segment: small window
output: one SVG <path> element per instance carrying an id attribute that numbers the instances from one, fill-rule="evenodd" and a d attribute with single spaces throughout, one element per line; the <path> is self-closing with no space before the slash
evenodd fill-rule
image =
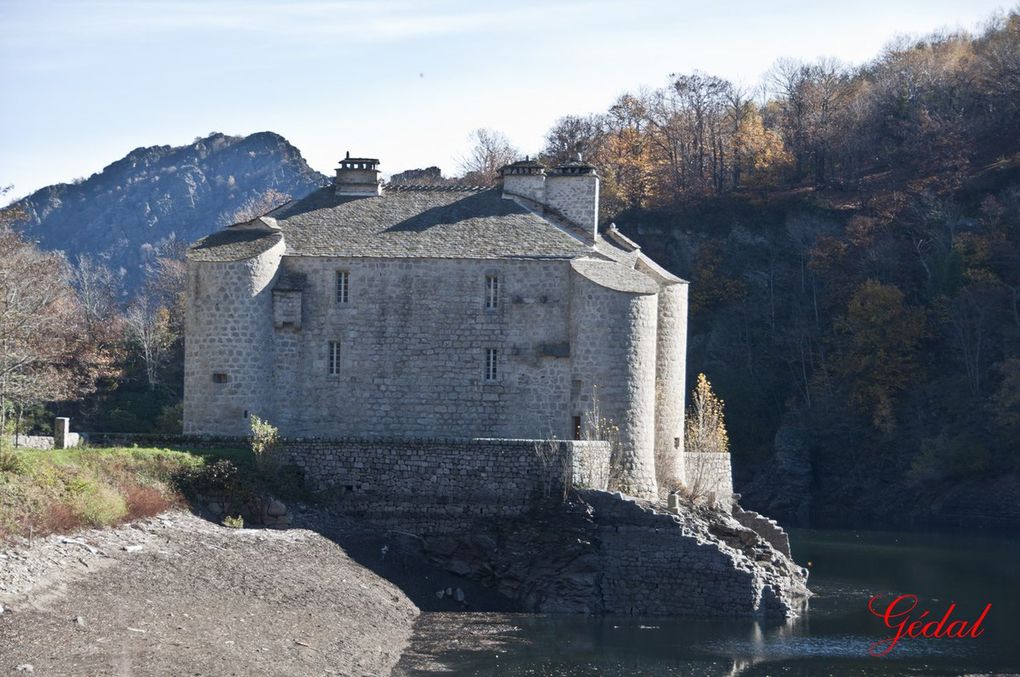
<path id="1" fill-rule="evenodd" d="M 338 375 L 340 372 L 340 341 L 330 341 L 328 349 L 328 371 L 329 375 Z"/>
<path id="2" fill-rule="evenodd" d="M 485 308 L 488 309 L 494 309 L 498 307 L 499 291 L 499 278 L 495 275 L 486 275 Z"/>
<path id="3" fill-rule="evenodd" d="M 497 349 L 493 348 L 487 348 L 485 352 L 485 381 L 493 381 L 497 380 L 498 373 L 497 369 L 498 355 Z"/>
<path id="4" fill-rule="evenodd" d="M 336 271 L 336 304 L 345 304 L 349 303 L 349 271 Z"/>
<path id="5" fill-rule="evenodd" d="M 230 380 L 227 373 L 217 372 L 212 374 L 212 381 L 219 384 L 226 383 Z"/>
<path id="6" fill-rule="evenodd" d="M 582 416 L 573 416 L 573 440 L 582 440 Z"/>

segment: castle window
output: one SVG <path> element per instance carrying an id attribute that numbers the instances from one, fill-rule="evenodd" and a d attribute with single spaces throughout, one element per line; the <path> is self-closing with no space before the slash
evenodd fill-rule
<path id="1" fill-rule="evenodd" d="M 499 289 L 499 278 L 495 275 L 486 275 L 485 308 L 488 309 L 494 309 L 498 307 Z"/>
<path id="2" fill-rule="evenodd" d="M 328 348 L 328 375 L 339 375 L 340 371 L 340 341 L 330 341 Z"/>
<path id="3" fill-rule="evenodd" d="M 579 416 L 573 416 L 573 440 L 582 440 L 582 417 L 578 415 Z"/>
<path id="4" fill-rule="evenodd" d="M 336 304 L 345 304 L 349 303 L 349 271 L 336 271 Z"/>
<path id="5" fill-rule="evenodd" d="M 226 383 L 230 380 L 228 374 L 220 372 L 212 373 L 212 382 L 219 384 Z"/>
<path id="6" fill-rule="evenodd" d="M 496 381 L 498 374 L 497 369 L 498 353 L 496 348 L 487 348 L 485 351 L 485 381 Z"/>

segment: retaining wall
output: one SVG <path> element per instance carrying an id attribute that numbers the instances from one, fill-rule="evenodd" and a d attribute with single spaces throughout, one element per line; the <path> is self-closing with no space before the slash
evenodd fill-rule
<path id="1" fill-rule="evenodd" d="M 731 462 L 729 453 L 702 452 L 685 452 L 685 458 L 687 481 L 687 486 L 696 493 L 703 496 L 714 495 L 715 502 L 729 506 L 733 492 Z"/>

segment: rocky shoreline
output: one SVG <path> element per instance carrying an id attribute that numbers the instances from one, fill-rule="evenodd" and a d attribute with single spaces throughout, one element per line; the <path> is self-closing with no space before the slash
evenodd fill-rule
<path id="1" fill-rule="evenodd" d="M 673 508 L 606 492 L 579 491 L 563 503 L 539 509 L 522 519 L 491 522 L 461 536 L 428 537 L 357 523 L 319 509 L 297 507 L 286 516 L 297 526 L 287 529 L 232 529 L 180 510 L 113 529 L 89 530 L 70 537 L 52 536 L 0 547 L 0 670 L 61 674 L 389 674 L 409 644 L 420 611 L 473 611 L 690 616 L 792 617 L 807 599 L 806 572 L 787 558 L 775 533 L 760 535 L 720 509 L 702 505 Z"/>

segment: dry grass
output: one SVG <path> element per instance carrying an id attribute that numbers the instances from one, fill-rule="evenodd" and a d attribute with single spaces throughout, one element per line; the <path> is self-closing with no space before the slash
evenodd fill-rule
<path id="1" fill-rule="evenodd" d="M 178 489 L 178 477 L 205 466 L 206 459 L 190 453 L 164 449 L 86 449 L 58 451 L 7 450 L 4 467 L 0 471 L 0 541 L 17 536 L 28 537 L 53 533 L 67 533 L 90 526 L 110 526 L 140 518 L 153 516 L 171 507 L 185 505 L 186 501 Z"/>

